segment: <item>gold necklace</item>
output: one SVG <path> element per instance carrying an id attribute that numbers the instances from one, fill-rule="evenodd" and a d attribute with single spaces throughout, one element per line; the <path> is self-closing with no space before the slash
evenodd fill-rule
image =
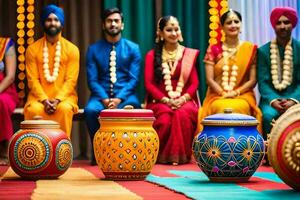
<path id="1" fill-rule="evenodd" d="M 175 90 L 174 92 L 171 80 L 171 76 L 174 72 L 178 63 L 178 59 L 179 61 L 181 59 L 183 54 L 184 48 L 183 46 L 179 45 L 175 51 L 176 51 L 175 57 L 173 54 L 174 51 L 172 52 L 171 57 L 165 56 L 167 55 L 163 47 L 162 58 L 162 64 L 163 72 L 162 70 L 165 86 L 165 88 L 168 94 L 168 95 L 171 99 L 175 99 L 181 96 L 181 93 L 184 86 L 183 75 L 182 76 L 183 73 L 181 71 L 180 77 L 177 83 L 177 85 Z"/>
<path id="2" fill-rule="evenodd" d="M 222 76 L 222 84 L 221 82 L 222 87 L 226 92 L 231 91 L 233 90 L 236 84 L 238 72 L 238 67 L 235 63 L 231 66 L 231 70 L 228 61 L 231 57 L 236 56 L 233 54 L 235 54 L 239 45 L 233 48 L 229 48 L 224 44 L 222 44 L 222 51 L 223 49 L 222 55 L 224 60 L 224 64 L 222 68 L 223 71 Z M 229 75 L 229 71 L 231 71 L 230 76 Z"/>
<path id="3" fill-rule="evenodd" d="M 163 47 L 162 52 L 162 62 L 171 62 L 169 61 L 173 62 L 181 58 L 179 56 L 181 55 L 178 55 L 178 51 L 181 47 L 181 45 L 179 45 L 175 50 L 171 51 L 166 50 L 165 47 Z"/>

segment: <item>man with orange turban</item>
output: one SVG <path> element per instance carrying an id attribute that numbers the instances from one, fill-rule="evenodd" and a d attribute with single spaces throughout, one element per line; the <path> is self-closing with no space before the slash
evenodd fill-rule
<path id="1" fill-rule="evenodd" d="M 41 21 L 44 29 L 45 35 L 27 48 L 26 53 L 26 72 L 28 83 L 29 92 L 26 104 L 24 108 L 24 114 L 26 120 L 32 119 L 36 116 L 40 116 L 46 120 L 53 120 L 58 122 L 62 130 L 66 132 L 67 136 L 71 137 L 71 131 L 73 114 L 78 111 L 77 103 L 78 99 L 76 91 L 76 87 L 79 70 L 79 50 L 75 45 L 61 36 L 61 31 L 64 24 L 64 14 L 62 9 L 54 5 L 48 5 L 42 10 Z"/>
<path id="2" fill-rule="evenodd" d="M 298 19 L 296 10 L 289 7 L 279 7 L 272 10 L 270 17 L 270 20 L 276 34 L 276 38 L 258 49 L 258 56 L 257 65 L 259 73 L 257 73 L 257 77 L 260 94 L 261 94 L 260 105 L 263 115 L 263 129 L 265 140 L 267 135 L 271 130 L 271 121 L 277 118 L 289 108 L 300 101 L 300 56 L 300 42 L 291 37 L 293 28 L 296 26 Z"/>

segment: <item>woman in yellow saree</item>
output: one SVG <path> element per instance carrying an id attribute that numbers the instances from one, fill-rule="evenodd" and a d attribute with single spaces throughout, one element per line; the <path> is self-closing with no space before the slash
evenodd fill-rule
<path id="1" fill-rule="evenodd" d="M 207 93 L 203 105 L 199 110 L 198 117 L 198 132 L 202 130 L 201 122 L 206 116 L 218 113 L 223 113 L 225 108 L 232 108 L 234 113 L 240 113 L 255 116 L 260 123 L 262 116 L 261 112 L 256 105 L 256 101 L 253 89 L 256 83 L 256 54 L 257 46 L 247 41 L 240 41 L 239 36 L 242 20 L 241 15 L 236 11 L 230 10 L 221 16 L 220 20 L 225 36 L 225 42 L 214 45 L 208 47 L 206 55 L 204 59 L 206 72 L 206 79 L 208 86 Z M 257 128 L 261 131 L 261 125 Z"/>

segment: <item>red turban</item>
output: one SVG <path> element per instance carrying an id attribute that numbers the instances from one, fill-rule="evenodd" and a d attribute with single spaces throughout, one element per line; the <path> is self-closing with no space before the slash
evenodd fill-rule
<path id="1" fill-rule="evenodd" d="M 273 28 L 275 28 L 275 26 L 277 22 L 281 16 L 285 16 L 286 17 L 291 21 L 293 29 L 296 26 L 298 18 L 297 17 L 297 11 L 294 9 L 290 7 L 278 7 L 273 9 L 270 16 L 270 20 Z"/>

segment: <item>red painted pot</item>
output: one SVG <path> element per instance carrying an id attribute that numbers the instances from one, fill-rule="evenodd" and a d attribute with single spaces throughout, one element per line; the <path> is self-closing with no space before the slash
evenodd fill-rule
<path id="1" fill-rule="evenodd" d="M 21 130 L 17 131 L 10 140 L 9 149 L 9 161 L 12 169 L 20 176 L 24 178 L 35 179 L 56 178 L 63 174 L 69 168 L 72 163 L 73 153 L 73 149 L 70 140 L 65 133 L 60 128 L 59 124 L 56 122 L 48 120 L 27 120 L 22 122 L 21 123 Z"/>

